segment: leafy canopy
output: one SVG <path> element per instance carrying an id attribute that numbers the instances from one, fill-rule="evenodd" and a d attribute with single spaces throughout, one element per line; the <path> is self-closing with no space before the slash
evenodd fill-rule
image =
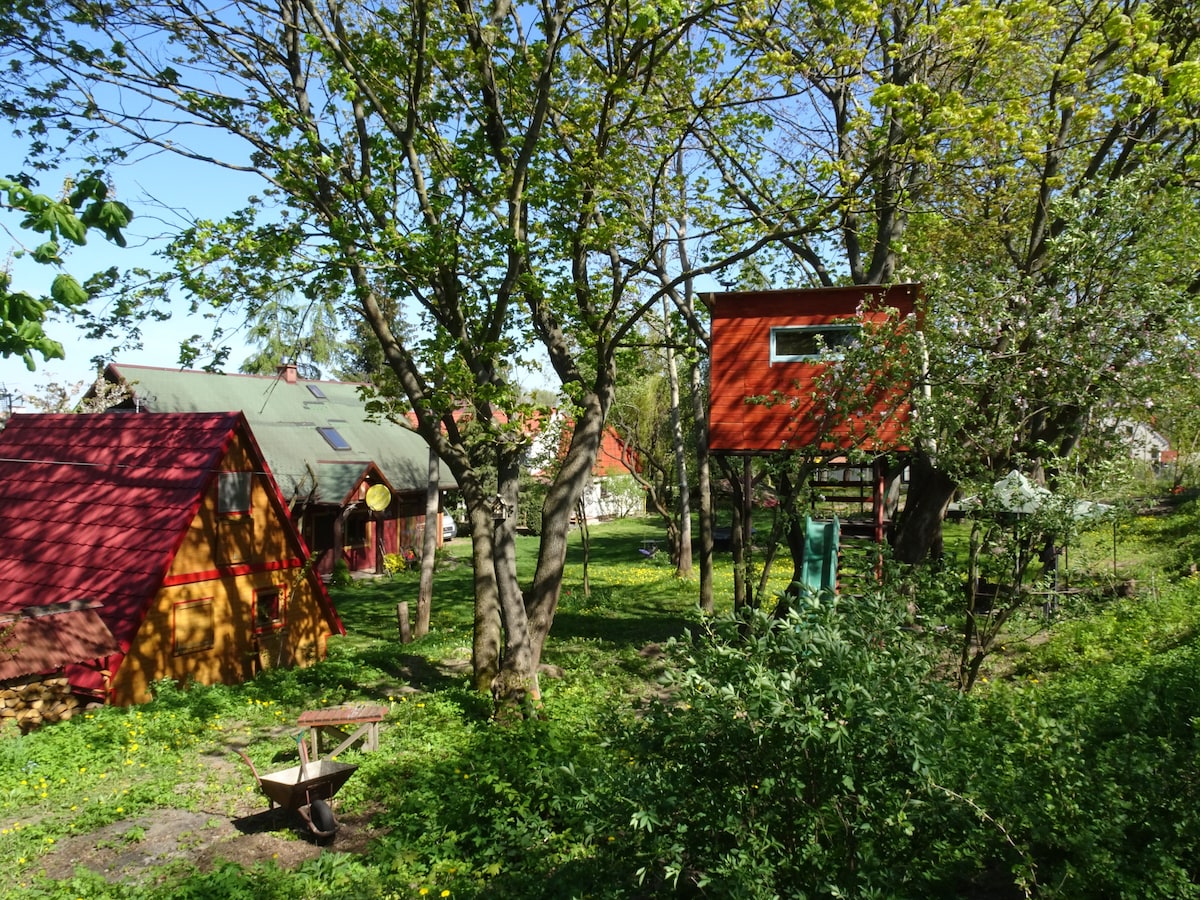
<path id="1" fill-rule="evenodd" d="M 63 200 L 36 192 L 24 179 L 0 177 L 0 209 L 23 214 L 17 226 L 41 239 L 35 247 L 18 251 L 16 255 L 59 270 L 52 280 L 47 294 L 37 295 L 14 287 L 11 271 L 0 271 L 0 356 L 21 356 L 30 372 L 36 369 L 35 352 L 45 360 L 64 358 L 63 345 L 45 332 L 45 323 L 52 314 L 77 312 L 85 308 L 93 296 L 96 285 L 92 280 L 86 286 L 62 269 L 70 246 L 84 246 L 89 231 L 100 231 L 107 240 L 121 247 L 127 245 L 123 231 L 134 216 L 126 204 L 111 198 L 103 173 L 96 171 L 84 175 L 68 187 L 70 191 Z"/>

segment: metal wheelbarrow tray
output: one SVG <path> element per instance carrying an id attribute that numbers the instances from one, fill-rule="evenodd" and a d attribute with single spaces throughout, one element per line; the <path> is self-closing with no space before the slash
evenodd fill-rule
<path id="1" fill-rule="evenodd" d="M 260 787 L 269 799 L 271 810 L 276 805 L 299 813 L 313 832 L 320 837 L 332 837 L 338 826 L 328 802 L 359 766 L 326 759 L 304 760 L 300 765 L 269 774 L 260 776 L 248 756 L 241 750 L 237 751 L 250 767 Z"/>

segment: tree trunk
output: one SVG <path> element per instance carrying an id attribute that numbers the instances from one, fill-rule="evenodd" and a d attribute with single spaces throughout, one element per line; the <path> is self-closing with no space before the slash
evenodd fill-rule
<path id="1" fill-rule="evenodd" d="M 683 578 L 690 577 L 692 565 L 691 526 L 691 510 L 685 449 L 681 421 L 679 378 L 666 298 L 664 296 L 663 305 L 666 346 L 666 362 L 670 395 L 670 410 L 672 441 L 676 466 L 677 484 L 679 495 L 677 510 L 678 526 L 675 544 L 677 549 L 673 555 L 676 563 L 676 575 Z"/>
<path id="2" fill-rule="evenodd" d="M 580 530 L 582 554 L 583 594 L 585 598 L 591 598 L 590 585 L 590 535 L 585 505 L 582 497 L 576 502 L 576 517 L 578 521 Z"/>
<path id="3" fill-rule="evenodd" d="M 793 561 L 792 579 L 788 587 L 778 601 L 773 616 L 778 619 L 785 618 L 794 605 L 794 601 L 800 599 L 802 593 L 804 556 L 807 546 L 807 531 L 803 517 L 790 515 L 786 528 L 786 539 Z"/>
<path id="4" fill-rule="evenodd" d="M 965 693 L 970 690 L 977 676 L 983 655 L 974 652 L 979 629 L 976 617 L 978 603 L 979 573 L 978 563 L 982 539 L 979 525 L 977 521 L 972 529 L 969 543 L 968 574 L 966 589 L 966 611 L 958 670 L 959 690 Z"/>
<path id="5" fill-rule="evenodd" d="M 942 525 L 947 508 L 953 497 L 957 487 L 947 474 L 936 468 L 926 454 L 918 454 L 910 460 L 910 483 L 904 509 L 894 538 L 893 553 L 898 561 L 915 565 L 927 559 L 937 560 L 942 554 Z"/>
<path id="6" fill-rule="evenodd" d="M 542 532 L 535 576 L 526 601 L 532 650 L 531 680 L 536 688 L 536 670 L 557 608 L 565 563 L 572 511 L 586 484 L 598 454 L 610 398 L 601 398 L 597 393 L 589 393 L 582 399 L 570 443 L 557 475 L 550 487 L 543 507 Z"/>
<path id="7" fill-rule="evenodd" d="M 537 703 L 540 699 L 536 678 L 536 662 L 533 658 L 534 649 L 523 596 L 517 576 L 515 537 L 516 531 L 516 511 L 519 494 L 520 448 L 502 443 L 497 449 L 496 460 L 499 509 L 493 512 L 493 564 L 499 595 L 505 642 L 499 672 L 491 688 L 498 712 L 502 714 L 529 700 Z"/>
<path id="8" fill-rule="evenodd" d="M 696 437 L 696 449 L 699 509 L 699 578 L 700 582 L 699 605 L 703 613 L 711 615 L 715 610 L 713 579 L 713 517 L 711 483 L 711 458 L 708 451 L 707 406 L 700 364 L 696 361 L 690 368 L 690 378 Z"/>
<path id="9" fill-rule="evenodd" d="M 800 581 L 803 567 L 803 550 L 806 540 L 803 516 L 797 502 L 810 476 L 812 464 L 809 458 L 803 457 L 795 474 L 786 473 L 794 462 L 794 458 L 784 456 L 777 479 L 775 512 L 758 582 L 757 595 L 760 599 L 765 595 L 779 543 L 786 540 L 792 552 L 793 560 L 792 582 Z M 800 553 L 797 554 L 795 540 L 798 532 Z"/>
<path id="10" fill-rule="evenodd" d="M 734 589 L 733 606 L 735 615 L 741 612 L 751 605 L 752 598 L 749 594 L 749 583 L 746 546 L 746 528 L 743 516 L 743 506 L 741 502 L 741 492 L 738 488 L 734 493 L 734 501 L 731 515 L 730 546 L 734 578 Z"/>
<path id="11" fill-rule="evenodd" d="M 499 673 L 503 639 L 500 600 L 493 559 L 493 526 L 491 504 L 468 497 L 468 516 L 471 522 L 474 601 L 473 641 L 472 647 L 473 683 L 476 690 L 490 691 Z"/>
<path id="12" fill-rule="evenodd" d="M 439 458 L 432 446 L 429 451 L 428 470 L 421 562 L 421 567 L 416 620 L 413 633 L 415 638 L 421 638 L 429 632 L 433 586 L 433 579 L 438 541 L 437 529 L 435 525 L 440 507 L 440 471 Z"/>
<path id="13" fill-rule="evenodd" d="M 751 458 L 745 457 L 742 461 L 742 472 L 727 456 L 720 456 L 717 461 L 730 484 L 732 495 L 732 508 L 730 542 L 734 576 L 734 593 L 733 604 L 735 614 L 753 605 L 754 600 L 749 572 L 750 518 L 749 514 L 750 506 L 749 499 Z"/>
<path id="14" fill-rule="evenodd" d="M 690 351 L 689 378 L 697 465 L 700 587 L 698 602 L 701 611 L 710 615 L 714 612 L 711 465 L 708 449 L 708 400 L 701 360 L 710 358 L 710 337 L 696 314 L 696 296 L 694 278 L 688 277 L 683 280 L 682 293 L 670 292 L 677 308 L 687 324 L 686 333 Z M 679 216 L 676 226 L 676 256 L 685 272 L 691 269 L 688 232 L 689 186 L 684 154 L 681 148 L 675 158 L 675 171 L 679 193 Z M 680 541 L 686 541 L 690 553 L 690 513 L 686 519 L 687 529 Z M 686 496 L 686 486 L 681 492 L 681 497 Z"/>

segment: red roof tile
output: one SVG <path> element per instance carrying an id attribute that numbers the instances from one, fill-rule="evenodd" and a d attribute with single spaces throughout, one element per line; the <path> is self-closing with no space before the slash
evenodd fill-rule
<path id="1" fill-rule="evenodd" d="M 0 681 L 31 675 L 43 675 L 56 672 L 70 665 L 100 660 L 118 652 L 115 640 L 94 609 L 82 604 L 64 604 L 59 606 L 26 609 L 23 614 L 15 618 L 0 619 Z"/>
<path id="2" fill-rule="evenodd" d="M 99 602 L 102 617 L 118 641 L 126 646 L 141 622 L 143 607 L 158 587 L 200 503 L 204 489 L 233 438 L 240 413 L 140 415 L 14 415 L 0 433 L 0 584 L 0 615 L 12 615 L 28 607 L 90 599 Z"/>

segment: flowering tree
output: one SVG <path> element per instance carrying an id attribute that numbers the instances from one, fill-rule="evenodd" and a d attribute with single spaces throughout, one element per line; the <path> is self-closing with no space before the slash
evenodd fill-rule
<path id="1" fill-rule="evenodd" d="M 913 480 L 895 544 L 898 557 L 916 562 L 937 548 L 945 508 L 961 480 L 1022 465 L 1044 472 L 1077 448 L 1095 407 L 1144 391 L 1145 374 L 1189 317 L 1200 270 L 1194 236 L 1200 69 L 1197 21 L 1178 5 L 1136 1 L 1101 3 L 835 0 L 769 7 L 746 2 L 728 31 L 764 86 L 761 112 L 771 126 L 708 145 L 732 207 L 758 216 L 746 231 L 791 230 L 756 266 L 774 277 L 810 283 L 917 281 L 926 284 L 931 389 L 914 436 Z"/>

